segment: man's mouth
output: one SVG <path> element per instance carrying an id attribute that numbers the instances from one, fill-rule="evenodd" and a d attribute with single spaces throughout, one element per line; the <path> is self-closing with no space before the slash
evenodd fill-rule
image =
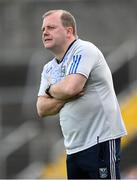
<path id="1" fill-rule="evenodd" d="M 45 42 L 48 42 L 52 40 L 53 39 L 44 39 Z"/>

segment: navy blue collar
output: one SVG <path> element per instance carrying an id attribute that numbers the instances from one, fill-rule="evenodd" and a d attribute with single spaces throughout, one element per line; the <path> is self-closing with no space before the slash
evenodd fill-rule
<path id="1" fill-rule="evenodd" d="M 64 55 L 62 59 L 60 60 L 56 58 L 55 59 L 58 64 L 60 64 L 63 60 L 66 54 L 71 47 L 77 39 L 75 39 L 69 46 Z"/>

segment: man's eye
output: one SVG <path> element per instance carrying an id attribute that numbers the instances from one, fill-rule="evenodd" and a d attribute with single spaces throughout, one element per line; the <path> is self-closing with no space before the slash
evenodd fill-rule
<path id="1" fill-rule="evenodd" d="M 48 28 L 50 29 L 54 29 L 56 28 L 52 26 L 50 27 Z"/>

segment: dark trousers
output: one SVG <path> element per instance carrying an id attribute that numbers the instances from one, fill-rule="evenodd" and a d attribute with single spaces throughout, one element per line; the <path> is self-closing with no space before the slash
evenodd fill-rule
<path id="1" fill-rule="evenodd" d="M 98 144 L 85 150 L 69 155 L 67 155 L 67 173 L 68 179 L 120 179 L 120 166 L 119 168 L 120 162 L 120 138 L 118 138 L 118 139 L 106 141 Z"/>

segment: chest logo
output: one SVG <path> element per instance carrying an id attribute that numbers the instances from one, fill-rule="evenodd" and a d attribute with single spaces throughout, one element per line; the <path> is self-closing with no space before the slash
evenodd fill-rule
<path id="1" fill-rule="evenodd" d="M 66 66 L 64 64 L 61 68 L 61 77 L 64 77 L 66 72 Z"/>

